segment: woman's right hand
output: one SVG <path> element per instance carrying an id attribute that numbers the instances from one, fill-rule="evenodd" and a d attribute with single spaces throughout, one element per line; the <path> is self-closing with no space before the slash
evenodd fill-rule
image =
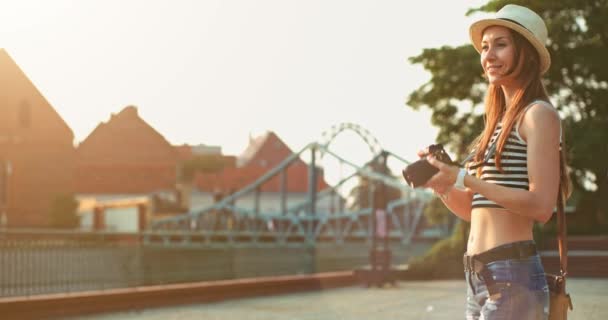
<path id="1" fill-rule="evenodd" d="M 450 191 L 451 187 L 451 186 L 447 185 L 449 186 L 438 184 L 427 183 L 424 187 L 431 189 L 436 195 L 443 195 Z M 419 150 L 417 153 L 418 157 L 421 159 L 425 158 L 429 155 L 429 151 L 428 146 L 427 148 Z"/>
<path id="2" fill-rule="evenodd" d="M 421 159 L 426 157 L 429 153 L 428 146 L 427 148 L 420 150 L 417 152 L 418 157 L 421 158 Z"/>

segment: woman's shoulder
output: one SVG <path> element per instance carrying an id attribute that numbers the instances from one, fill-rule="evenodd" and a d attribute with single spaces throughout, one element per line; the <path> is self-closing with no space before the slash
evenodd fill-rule
<path id="1" fill-rule="evenodd" d="M 529 104 L 524 110 L 522 117 L 522 122 L 525 122 L 527 119 L 535 123 L 548 121 L 551 122 L 555 121 L 559 122 L 560 118 L 556 108 L 549 102 L 542 100 L 536 100 Z"/>
<path id="2" fill-rule="evenodd" d="M 532 132 L 541 132 L 545 133 L 553 131 L 561 131 L 560 117 L 555 107 L 550 103 L 543 100 L 537 100 L 527 106 L 521 120 L 520 132 L 524 138 Z"/>

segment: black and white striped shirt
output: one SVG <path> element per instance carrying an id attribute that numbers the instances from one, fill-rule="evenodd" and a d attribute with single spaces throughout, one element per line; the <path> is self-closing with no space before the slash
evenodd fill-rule
<path id="1" fill-rule="evenodd" d="M 502 131 L 502 125 L 498 124 L 487 147 L 484 157 L 486 161 L 479 163 L 472 163 L 467 166 L 467 173 L 476 177 L 478 168 L 481 167 L 481 174 L 480 178 L 485 181 L 507 187 L 529 190 L 529 184 L 527 162 L 527 144 L 520 135 L 518 128 L 519 122 L 516 122 L 512 129 L 504 146 L 500 161 L 503 172 L 500 172 L 495 165 L 495 151 L 488 155 L 491 149 L 496 149 L 489 147 L 496 144 L 496 139 Z M 471 208 L 499 208 L 504 209 L 503 207 L 490 200 L 478 193 L 474 193 Z M 546 101 L 537 100 L 528 105 L 524 111 L 525 114 L 528 108 L 536 103 L 542 103 L 554 108 Z M 560 150 L 561 148 L 561 125 L 560 127 Z"/>

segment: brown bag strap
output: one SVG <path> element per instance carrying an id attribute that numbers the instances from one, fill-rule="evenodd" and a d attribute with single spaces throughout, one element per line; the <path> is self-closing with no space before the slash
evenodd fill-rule
<path id="1" fill-rule="evenodd" d="M 558 246 L 560 261 L 560 272 L 563 277 L 566 277 L 567 273 L 567 259 L 568 261 L 567 252 L 567 244 L 566 221 L 564 207 L 563 194 L 560 187 L 558 195 L 557 214 L 558 242 Z"/>
<path id="2" fill-rule="evenodd" d="M 561 179 L 565 177 L 568 173 L 565 164 L 564 152 L 562 151 L 563 132 L 560 124 L 560 152 L 559 161 L 560 175 L 559 173 L 560 180 L 558 189 L 557 210 L 557 216 L 558 248 L 560 260 L 560 274 L 563 278 L 564 283 L 567 275 L 567 258 L 567 232 L 565 212 L 565 205 L 564 192 Z"/>

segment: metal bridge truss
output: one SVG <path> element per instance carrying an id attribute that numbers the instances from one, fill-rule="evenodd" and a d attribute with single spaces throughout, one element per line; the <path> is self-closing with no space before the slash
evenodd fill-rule
<path id="1" fill-rule="evenodd" d="M 401 191 L 401 197 L 387 203 L 385 209 L 389 240 L 409 244 L 421 218 L 423 208 L 430 197 L 427 193 L 412 189 L 399 178 L 374 171 L 369 164 L 375 161 L 385 161 L 389 157 L 395 158 L 405 166 L 407 161 L 390 152 L 381 150 L 367 165 L 360 167 L 330 151 L 327 144 L 311 143 L 300 151 L 293 154 L 254 182 L 211 206 L 200 210 L 194 210 L 185 215 L 168 218 L 154 222 L 145 236 L 146 243 L 177 244 L 204 244 L 208 246 L 299 246 L 320 243 L 370 242 L 373 234 L 372 211 L 379 208 L 373 204 L 373 192 L 377 186 L 384 185 Z M 329 196 L 333 201 L 338 193 L 338 188 L 348 180 L 363 178 L 370 182 L 369 194 L 370 206 L 356 211 L 347 211 L 341 198 L 337 207 L 329 211 L 322 211 L 317 208 L 318 201 Z M 310 154 L 309 169 L 309 190 L 307 200 L 291 206 L 286 205 L 287 168 L 301 157 L 305 152 Z M 318 192 L 315 187 L 317 183 L 317 173 L 316 160 L 318 155 L 334 157 L 342 164 L 352 168 L 356 171 L 333 186 Z M 277 176 L 281 178 L 281 212 L 260 212 L 259 201 L 261 187 L 264 183 Z M 238 199 L 253 193 L 256 199 L 253 208 L 245 208 L 234 205 Z"/>

